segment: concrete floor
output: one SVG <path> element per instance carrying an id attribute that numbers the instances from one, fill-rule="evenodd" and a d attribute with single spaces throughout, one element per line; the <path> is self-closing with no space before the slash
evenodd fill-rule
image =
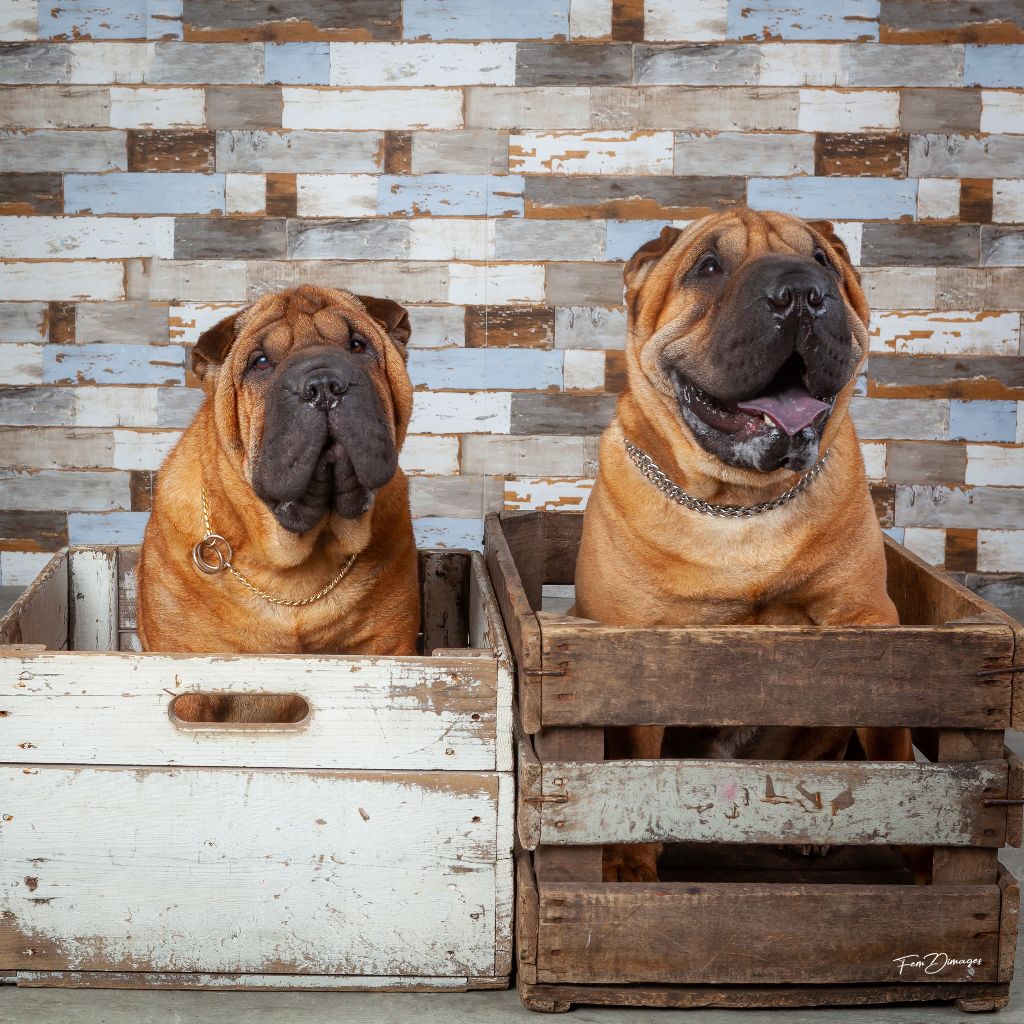
<path id="1" fill-rule="evenodd" d="M 801 1011 L 785 1010 L 641 1010 L 580 1007 L 559 1018 L 532 1014 L 523 1008 L 514 991 L 432 995 L 364 994 L 106 992 L 23 989 L 0 991 L 0 1019 L 6 1024 L 245 1024 L 262 1018 L 276 1024 L 493 1024 L 560 1019 L 569 1024 L 775 1024 L 933 1024 L 973 1019 L 948 1006 L 912 1006 Z M 1015 999 L 1007 1009 L 983 1018 L 995 1024 L 1020 1024 L 1024 1019 L 1024 985 L 1019 974 Z"/>

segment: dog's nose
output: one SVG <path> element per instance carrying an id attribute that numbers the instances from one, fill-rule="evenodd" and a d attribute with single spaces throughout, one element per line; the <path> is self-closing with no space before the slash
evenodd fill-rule
<path id="1" fill-rule="evenodd" d="M 825 300 L 829 285 L 813 269 L 790 271 L 782 275 L 767 288 L 767 299 L 774 312 L 781 317 L 797 315 L 805 311 L 814 316 L 820 315 L 825 310 Z"/>
<path id="2" fill-rule="evenodd" d="M 312 372 L 305 377 L 300 392 L 302 400 L 311 406 L 321 411 L 327 411 L 336 407 L 351 385 L 334 371 L 326 369 L 319 369 Z"/>

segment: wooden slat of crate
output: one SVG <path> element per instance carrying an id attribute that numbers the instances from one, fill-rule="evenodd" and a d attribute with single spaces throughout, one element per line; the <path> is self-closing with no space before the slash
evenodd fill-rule
<path id="1" fill-rule="evenodd" d="M 527 732 L 537 732 L 540 727 L 540 701 L 541 637 L 533 607 L 540 607 L 544 579 L 543 562 L 544 547 L 540 519 L 532 514 L 500 521 L 492 513 L 485 520 L 486 558 L 496 597 L 515 658 L 518 674 L 521 713 Z"/>
<path id="2" fill-rule="evenodd" d="M 595 763 L 543 762 L 536 843 L 575 845 L 644 842 L 719 842 L 857 845 L 888 844 L 1001 847 L 1005 832 L 1005 807 L 984 807 L 983 799 L 1006 797 L 1007 763 L 1003 760 L 943 765 L 879 762 L 813 762 L 636 760 Z"/>
<path id="3" fill-rule="evenodd" d="M 897 607 L 901 622 L 907 624 L 930 624 L 957 621 L 978 621 L 999 622 L 1008 628 L 1014 637 L 1014 649 L 1004 666 L 1024 666 L 1024 626 L 998 608 L 974 594 L 945 573 L 929 565 L 914 553 L 886 537 L 885 548 L 887 563 L 887 588 Z M 1024 674 L 1007 674 L 1012 689 L 1010 728 L 1024 729 Z"/>
<path id="4" fill-rule="evenodd" d="M 494 977 L 496 910 L 510 899 L 501 889 L 511 862 L 496 849 L 500 780 L 492 773 L 357 773 L 215 769 L 107 769 L 0 765 L 4 817 L 0 832 L 0 969 L 231 973 L 451 977 Z"/>
<path id="5" fill-rule="evenodd" d="M 901 975 L 898 958 L 940 950 L 955 959 L 980 959 L 980 964 L 946 965 L 942 971 L 943 981 L 996 981 L 999 940 L 1000 891 L 997 886 L 911 886 L 756 884 L 618 884 L 554 883 L 540 887 L 537 975 L 539 983 L 799 984 L 931 981 L 935 976 L 905 961 Z"/>
<path id="6" fill-rule="evenodd" d="M 5 644 L 24 645 L 43 645 L 50 650 L 59 650 L 68 648 L 69 632 L 69 581 L 68 556 L 66 550 L 54 555 L 27 590 L 23 593 L 0 621 L 0 647 Z"/>
<path id="7" fill-rule="evenodd" d="M 71 988 L 192 990 L 209 991 L 292 991 L 307 992 L 330 991 L 365 992 L 455 992 L 508 987 L 508 978 L 458 977 L 299 975 L 219 973 L 74 972 L 18 971 L 11 977 L 12 983 L 25 988 L 46 987 Z"/>
<path id="8" fill-rule="evenodd" d="M 532 985 L 519 980 L 518 987 L 521 998 L 529 1009 L 544 1012 L 564 1012 L 576 1004 L 607 1006 L 693 1009 L 698 1008 L 772 1009 L 841 1006 L 863 1006 L 911 1002 L 958 1001 L 956 1007 L 971 1011 L 999 1009 L 1008 1005 L 1009 983 L 930 983 L 839 985 L 778 985 L 708 986 L 606 985 L 552 984 Z M 913 1016 L 904 1015 L 903 1020 L 914 1020 Z"/>
<path id="9" fill-rule="evenodd" d="M 69 579 L 70 649 L 77 651 L 118 651 L 118 596 L 117 547 L 102 548 L 74 548 L 69 551 L 70 574 Z"/>
<path id="10" fill-rule="evenodd" d="M 1008 665 L 1014 654 L 1014 634 L 1003 624 L 974 623 L 947 626 L 855 627 L 740 626 L 643 629 L 601 626 L 591 621 L 540 613 L 544 672 L 562 672 L 541 677 L 543 721 L 545 725 L 744 725 L 865 725 L 938 726 L 1002 729 L 1010 725 L 1012 677 L 1005 675 L 978 678 L 977 672 Z"/>
<path id="11" fill-rule="evenodd" d="M 0 711 L 0 759 L 13 762 L 206 765 L 309 768 L 496 769 L 496 667 L 493 658 L 363 658 L 355 656 L 194 656 L 43 652 L 35 655 L 0 657 Z M 297 693 L 307 700 L 312 712 L 303 723 L 277 725 L 228 725 L 219 723 L 178 726 L 168 716 L 173 697 L 192 691 L 228 693 Z"/>

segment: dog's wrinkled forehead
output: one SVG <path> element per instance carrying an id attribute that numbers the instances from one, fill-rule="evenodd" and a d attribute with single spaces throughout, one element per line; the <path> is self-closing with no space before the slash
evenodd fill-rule
<path id="1" fill-rule="evenodd" d="M 361 303 L 352 295 L 336 290 L 304 286 L 294 291 L 264 296 L 242 313 L 236 326 L 236 336 L 252 345 L 258 345 L 272 355 L 281 356 L 291 349 L 315 345 L 343 345 L 348 341 L 355 321 L 365 312 Z"/>

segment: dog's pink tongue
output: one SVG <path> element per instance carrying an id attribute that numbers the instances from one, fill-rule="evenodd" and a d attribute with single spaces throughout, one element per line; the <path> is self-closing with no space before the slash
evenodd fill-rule
<path id="1" fill-rule="evenodd" d="M 821 413 L 829 408 L 827 403 L 814 398 L 802 385 L 796 385 L 781 392 L 771 395 L 761 396 L 736 404 L 742 412 L 766 415 L 789 436 L 793 436 L 812 423 Z"/>

